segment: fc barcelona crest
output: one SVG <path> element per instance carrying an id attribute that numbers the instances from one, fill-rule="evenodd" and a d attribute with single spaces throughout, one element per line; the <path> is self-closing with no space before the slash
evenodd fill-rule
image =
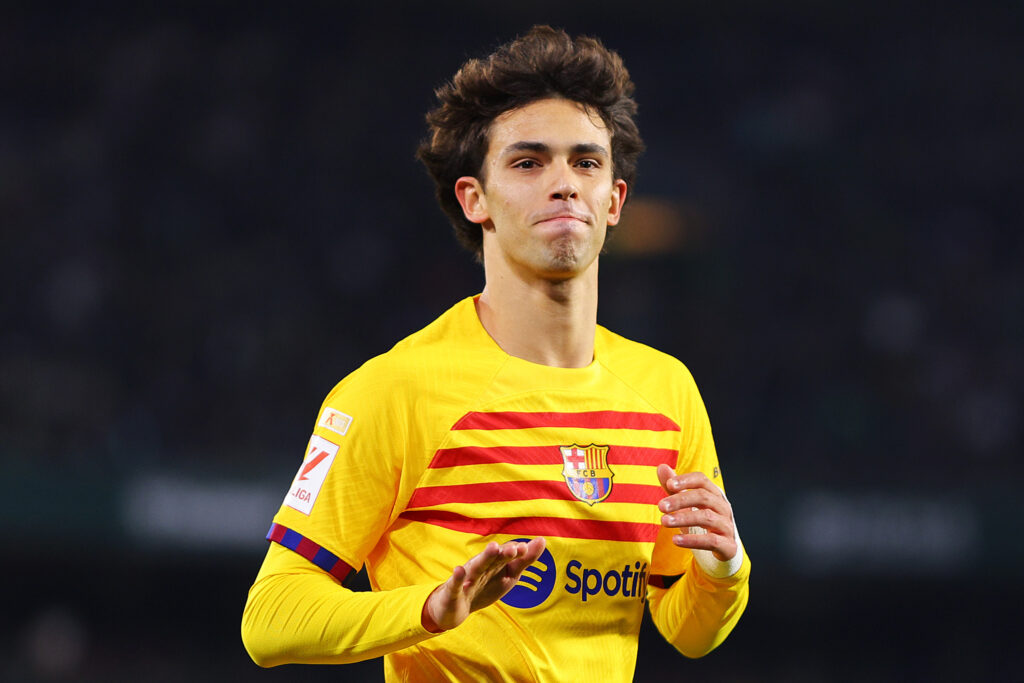
<path id="1" fill-rule="evenodd" d="M 562 474 L 571 493 L 578 499 L 589 505 L 593 505 L 606 499 L 611 491 L 614 474 L 608 466 L 607 457 L 609 446 L 600 446 L 592 444 L 588 446 L 574 445 L 560 447 L 564 465 Z"/>

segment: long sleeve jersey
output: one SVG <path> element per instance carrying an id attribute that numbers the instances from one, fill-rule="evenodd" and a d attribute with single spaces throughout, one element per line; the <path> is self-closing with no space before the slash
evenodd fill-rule
<path id="1" fill-rule="evenodd" d="M 671 544 L 672 530 L 661 527 L 657 504 L 665 495 L 655 471 L 664 462 L 679 472 L 700 471 L 723 487 L 707 413 L 690 373 L 677 359 L 597 327 L 594 361 L 585 368 L 565 369 L 539 365 L 508 355 L 485 333 L 469 297 L 431 324 L 347 376 L 325 399 L 302 462 L 267 536 L 272 545 L 249 596 L 242 624 L 243 639 L 253 659 L 265 667 L 288 662 L 341 663 L 383 656 L 387 680 L 413 681 L 498 679 L 519 681 L 632 680 L 645 604 L 662 634 L 686 656 L 701 656 L 721 643 L 739 620 L 748 599 L 749 558 L 731 576 L 715 580 L 701 571 L 690 551 Z M 432 635 L 421 624 L 421 609 L 430 592 L 490 541 L 526 540 L 544 535 L 547 548 L 508 594 L 450 631 Z M 348 571 L 365 565 L 373 592 L 352 592 L 340 585 Z"/>

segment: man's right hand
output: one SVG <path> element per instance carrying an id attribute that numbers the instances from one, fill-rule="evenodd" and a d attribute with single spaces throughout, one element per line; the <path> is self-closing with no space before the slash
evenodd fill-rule
<path id="1" fill-rule="evenodd" d="M 524 570 L 539 558 L 545 547 L 545 538 L 539 537 L 527 542 L 510 541 L 499 546 L 496 542 L 490 542 L 483 551 L 461 566 L 456 566 L 447 581 L 432 592 L 425 603 L 423 615 L 424 626 L 430 631 L 437 632 L 457 627 L 472 613 L 497 601 L 515 586 Z"/>

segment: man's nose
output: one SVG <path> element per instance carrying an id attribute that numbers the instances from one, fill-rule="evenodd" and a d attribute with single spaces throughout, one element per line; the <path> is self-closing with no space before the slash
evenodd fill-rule
<path id="1" fill-rule="evenodd" d="M 574 199 L 578 197 L 578 189 L 570 168 L 564 167 L 560 167 L 557 175 L 554 179 L 551 191 L 551 198 L 561 200 Z"/>

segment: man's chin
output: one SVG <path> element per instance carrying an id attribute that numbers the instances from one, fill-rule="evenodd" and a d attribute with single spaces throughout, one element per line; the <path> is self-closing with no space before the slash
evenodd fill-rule
<path id="1" fill-rule="evenodd" d="M 555 271 L 569 273 L 578 269 L 580 260 L 579 255 L 580 251 L 575 240 L 570 237 L 566 237 L 555 242 L 550 246 L 549 268 Z"/>
<path id="2" fill-rule="evenodd" d="M 545 270 L 550 278 L 563 280 L 572 278 L 581 274 L 591 266 L 596 258 L 596 254 L 591 258 L 587 258 L 587 252 L 574 243 L 556 246 L 551 252 L 547 261 Z"/>

